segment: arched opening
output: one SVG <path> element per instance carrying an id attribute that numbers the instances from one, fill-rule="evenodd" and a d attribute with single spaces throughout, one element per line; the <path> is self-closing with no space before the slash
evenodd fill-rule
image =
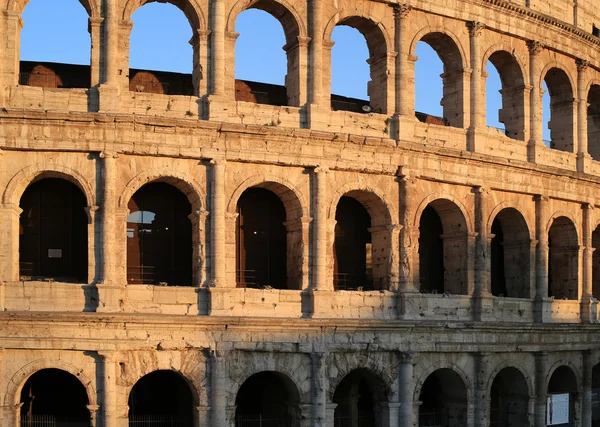
<path id="1" fill-rule="evenodd" d="M 548 296 L 557 299 L 562 299 L 577 300 L 579 293 L 578 285 L 579 267 L 578 259 L 579 257 L 579 248 L 577 232 L 575 226 L 569 218 L 563 216 L 556 218 L 553 222 L 549 232 L 549 258 L 548 279 L 549 285 Z"/>
<path id="2" fill-rule="evenodd" d="M 288 261 L 287 250 L 286 209 L 280 198 L 273 192 L 264 188 L 253 187 L 246 190 L 240 197 L 237 204 L 237 276 L 236 280 L 239 287 L 288 289 L 287 265 Z"/>
<path id="3" fill-rule="evenodd" d="M 90 72 L 91 39 L 88 30 L 88 13 L 81 3 L 75 0 L 61 0 L 49 2 L 44 0 L 31 0 L 26 6 L 22 15 L 24 25 L 20 35 L 20 63 L 19 84 L 24 85 L 48 88 L 90 88 Z"/>
<path id="4" fill-rule="evenodd" d="M 600 364 L 598 364 L 593 367 L 592 374 L 592 427 L 600 427 Z"/>
<path id="5" fill-rule="evenodd" d="M 33 374 L 25 383 L 20 394 L 20 425 L 24 427 L 31 426 L 59 426 L 90 427 L 90 413 L 87 407 L 89 403 L 87 393 L 85 388 L 78 378 L 68 372 L 58 369 L 50 368 L 41 370 Z"/>
<path id="6" fill-rule="evenodd" d="M 443 96 L 443 83 L 441 75 L 443 74 L 444 66 L 440 58 L 434 49 L 427 43 L 421 41 L 417 43 L 415 54 L 419 60 L 414 64 L 415 74 L 415 114 L 418 120 L 422 122 L 442 125 L 446 124 L 443 119 L 443 109 L 441 103 Z"/>
<path id="7" fill-rule="evenodd" d="M 235 427 L 242 427 L 300 427 L 299 409 L 300 398 L 297 388 L 289 378 L 282 374 L 275 372 L 263 372 L 252 375 L 244 382 L 237 393 L 236 400 Z"/>
<path id="8" fill-rule="evenodd" d="M 600 85 L 592 85 L 588 94 L 587 124 L 588 152 L 593 159 L 599 161 L 600 159 Z"/>
<path id="9" fill-rule="evenodd" d="M 419 401 L 422 402 L 419 408 L 419 426 L 452 427 L 464 427 L 467 423 L 467 392 L 465 384 L 459 375 L 449 368 L 444 368 L 436 371 L 429 375 L 423 384 L 419 396 Z"/>
<path id="10" fill-rule="evenodd" d="M 523 76 L 519 65 L 511 53 L 504 51 L 496 51 L 489 58 L 487 69 L 488 76 L 486 82 L 487 105 L 488 107 L 487 114 L 488 126 L 500 128 L 509 138 L 524 140 L 525 118 L 525 111 L 524 94 L 525 88 Z"/>
<path id="11" fill-rule="evenodd" d="M 343 19 L 337 24 L 332 33 L 331 38 L 334 43 L 331 53 L 331 106 L 333 110 L 341 110 L 357 112 L 371 112 L 385 114 L 387 110 L 387 90 L 388 68 L 386 40 L 380 28 L 370 19 L 355 16 Z"/>
<path id="12" fill-rule="evenodd" d="M 182 376 L 176 372 L 165 370 L 159 370 L 146 375 L 139 380 L 133 387 L 130 393 L 128 401 L 129 409 L 129 426 L 136 427 L 170 426 L 189 427 L 194 426 L 194 400 L 190 386 Z"/>
<path id="13" fill-rule="evenodd" d="M 541 91 L 542 113 L 542 139 L 545 146 L 549 148 L 551 147 L 551 141 L 550 120 L 550 96 L 547 85 L 545 81 L 543 81 Z"/>
<path id="14" fill-rule="evenodd" d="M 235 31 L 239 36 L 235 43 L 235 79 L 235 100 L 282 106 L 300 106 L 302 102 L 300 98 L 303 72 L 305 65 L 301 64 L 300 55 L 301 48 L 298 38 L 300 34 L 298 24 L 292 14 L 280 3 L 260 0 L 250 4 L 250 10 L 244 11 L 237 16 L 235 23 Z"/>
<path id="15" fill-rule="evenodd" d="M 579 411 L 579 396 L 576 377 L 572 370 L 566 366 L 561 366 L 555 370 L 550 379 L 547 390 L 548 394 L 547 405 L 547 419 L 548 425 L 562 425 L 572 427 L 576 426 L 576 420 L 580 419 L 579 414 L 575 413 Z"/>
<path id="16" fill-rule="evenodd" d="M 159 182 L 153 182 L 143 186 L 133 195 L 128 204 L 129 214 L 127 218 L 127 276 L 128 284 L 143 284 L 192 286 L 192 229 L 189 217 L 191 213 L 191 206 L 186 196 L 180 191 L 167 183 Z"/>
<path id="17" fill-rule="evenodd" d="M 550 118 L 548 122 L 548 127 L 550 131 L 550 148 L 568 152 L 574 152 L 573 135 L 574 101 L 573 90 L 569 79 L 567 75 L 563 70 L 556 68 L 552 68 L 547 73 L 544 79 L 548 89 L 548 93 L 550 97 Z"/>
<path id="18" fill-rule="evenodd" d="M 493 237 L 491 241 L 491 288 L 493 295 L 514 298 L 531 298 L 530 279 L 530 238 L 527 225 L 521 213 L 513 208 L 507 208 L 500 211 L 493 221 L 491 230 Z"/>
<path id="19" fill-rule="evenodd" d="M 600 226 L 593 231 L 592 236 L 592 247 L 595 249 L 592 255 L 592 293 L 594 298 L 600 299 Z"/>
<path id="20" fill-rule="evenodd" d="M 137 9 L 132 16 L 133 25 L 130 40 L 129 91 L 173 95 L 190 95 L 197 94 L 197 87 L 200 76 L 193 82 L 192 74 L 199 65 L 198 58 L 198 42 L 191 45 L 192 31 L 187 18 L 179 8 L 169 3 L 147 3 Z"/>
<path id="21" fill-rule="evenodd" d="M 423 88 L 428 85 L 435 86 L 436 77 L 432 80 L 426 80 L 426 75 L 431 74 L 436 67 L 435 63 L 425 63 L 424 58 L 416 61 L 415 68 L 415 89 L 416 111 L 427 113 L 434 108 L 430 102 L 439 99 L 442 107 L 442 123 L 454 127 L 464 128 L 464 76 L 462 56 L 456 44 L 448 35 L 438 32 L 433 32 L 424 36 L 417 46 L 417 56 L 422 52 L 426 54 L 427 50 L 418 47 L 423 42 L 430 46 L 435 52 L 443 64 L 443 70 L 441 74 L 443 89 L 441 98 L 424 98 Z M 425 68 L 431 68 L 430 72 L 420 73 Z M 427 114 L 422 118 L 417 114 L 419 120 L 427 120 Z M 426 104 L 420 104 L 425 99 L 430 101 Z M 424 106 L 428 111 L 422 111 Z"/>
<path id="22" fill-rule="evenodd" d="M 381 408 L 383 403 L 387 401 L 387 394 L 385 384 L 375 375 L 365 369 L 355 369 L 343 378 L 335 390 L 333 401 L 336 405 L 334 415 L 334 426 L 339 427 L 381 427 L 383 424 Z"/>
<path id="23" fill-rule="evenodd" d="M 88 219 L 85 209 L 87 204 L 85 195 L 76 185 L 63 179 L 53 178 L 43 178 L 29 185 L 21 197 L 20 207 L 23 211 L 20 216 L 19 262 L 20 276 L 29 279 L 52 279 L 57 281 L 87 283 L 88 275 Z"/>
<path id="24" fill-rule="evenodd" d="M 501 370 L 495 378 L 492 384 L 491 390 L 490 411 L 490 427 L 498 427 L 523 426 L 528 425 L 528 419 L 529 391 L 524 375 L 517 369 L 512 367 L 508 367 Z"/>
<path id="25" fill-rule="evenodd" d="M 447 199 L 439 199 L 430 203 L 422 212 L 419 225 L 419 263 L 420 293 L 445 293 L 461 295 L 467 294 L 467 252 L 468 246 L 466 220 L 457 205 Z"/>

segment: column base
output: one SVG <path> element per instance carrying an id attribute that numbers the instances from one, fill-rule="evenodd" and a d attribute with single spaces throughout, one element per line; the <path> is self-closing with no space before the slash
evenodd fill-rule
<path id="1" fill-rule="evenodd" d="M 581 153 L 577 153 L 577 171 L 581 173 L 591 173 L 592 163 L 593 159 L 592 158 L 589 154 L 580 152 Z"/>
<path id="2" fill-rule="evenodd" d="M 542 159 L 544 154 L 543 153 L 546 148 L 544 144 L 540 141 L 536 141 L 530 140 L 527 146 L 527 155 L 528 161 L 534 163 L 539 164 L 543 163 Z"/>
<path id="3" fill-rule="evenodd" d="M 541 298 L 536 298 L 534 301 L 534 318 L 536 323 L 545 323 L 552 322 L 552 305 L 553 299 L 545 297 Z"/>
<path id="4" fill-rule="evenodd" d="M 235 113 L 235 99 L 230 99 L 222 95 L 209 95 L 206 99 L 204 108 L 205 108 L 204 114 L 208 120 L 222 122 L 240 122 L 240 118 Z M 233 115 L 235 116 L 234 120 L 230 117 Z"/>
<path id="5" fill-rule="evenodd" d="M 321 318 L 328 318 L 332 317 L 332 300 L 334 292 L 333 291 L 325 290 L 308 289 L 302 292 L 302 317 Z"/>
<path id="6" fill-rule="evenodd" d="M 598 315 L 597 311 L 598 307 L 598 300 L 591 298 L 586 298 L 581 301 L 580 307 L 581 323 L 598 323 Z"/>
<path id="7" fill-rule="evenodd" d="M 101 85 L 98 89 L 98 112 L 103 113 L 116 113 L 120 111 L 120 92 L 118 86 Z"/>
<path id="8" fill-rule="evenodd" d="M 110 284 L 101 284 L 103 283 L 95 285 L 98 291 L 98 307 L 96 308 L 96 312 L 121 312 L 123 304 L 123 293 L 124 289 L 122 286 Z"/>
<path id="9" fill-rule="evenodd" d="M 485 294 L 473 295 L 471 299 L 472 305 L 473 321 L 489 321 L 494 320 L 493 309 L 493 296 L 488 293 L 483 293 Z"/>

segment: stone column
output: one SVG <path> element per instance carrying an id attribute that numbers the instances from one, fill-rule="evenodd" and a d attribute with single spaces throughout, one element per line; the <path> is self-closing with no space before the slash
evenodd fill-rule
<path id="1" fill-rule="evenodd" d="M 211 73 L 210 80 L 211 84 L 210 93 L 217 96 L 224 96 L 225 92 L 225 71 L 226 67 L 225 54 L 225 34 L 226 30 L 225 25 L 225 0 L 211 0 L 211 3 L 213 16 L 211 32 L 211 50 L 210 55 Z"/>
<path id="2" fill-rule="evenodd" d="M 410 75 L 411 67 L 409 63 L 408 39 L 407 35 L 409 22 L 408 17 L 413 7 L 406 4 L 401 4 L 394 7 L 395 31 L 395 39 L 396 45 L 395 49 L 397 53 L 396 60 L 396 88 L 396 98 L 395 113 L 401 116 L 414 117 L 414 108 L 411 97 L 407 96 L 408 91 L 414 90 Z"/>
<path id="3" fill-rule="evenodd" d="M 477 21 L 469 21 L 467 25 L 470 37 L 471 65 L 472 72 L 471 77 L 470 110 L 471 114 L 470 121 L 470 127 L 468 133 L 468 151 L 474 151 L 478 148 L 476 142 L 476 132 L 485 127 L 485 99 L 482 87 L 481 50 L 480 45 L 481 33 L 485 26 L 481 23 Z"/>
<path id="4" fill-rule="evenodd" d="M 328 251 L 327 226 L 328 223 L 327 218 L 327 180 L 328 168 L 319 166 L 314 169 L 314 184 L 315 192 L 312 199 L 314 216 L 313 225 L 313 251 L 314 255 L 313 262 L 313 277 L 312 290 L 332 290 L 333 285 L 327 276 L 327 255 Z"/>
<path id="5" fill-rule="evenodd" d="M 326 414 L 327 412 L 326 419 L 326 423 L 322 425 L 325 427 L 333 427 L 335 426 L 334 422 L 335 412 L 337 405 L 336 403 L 328 403 L 326 406 Z"/>
<path id="6" fill-rule="evenodd" d="M 286 53 L 288 63 L 287 74 L 285 80 L 285 85 L 287 89 L 289 106 L 300 107 L 306 105 L 308 93 L 307 85 L 308 69 L 308 49 L 310 38 L 298 36 L 289 43 L 286 44 L 283 48 Z"/>
<path id="7" fill-rule="evenodd" d="M 313 403 L 313 427 L 324 427 L 328 426 L 329 414 L 329 408 L 327 394 L 327 375 L 325 363 L 326 353 L 319 352 L 310 354 L 311 362 L 311 375 L 312 379 L 311 383 Z M 331 417 L 331 424 L 333 427 L 333 414 Z"/>
<path id="8" fill-rule="evenodd" d="M 417 292 L 419 276 L 418 269 L 415 268 L 415 257 L 419 257 L 416 250 L 418 246 L 418 227 L 414 225 L 417 205 L 417 180 L 411 177 L 406 170 L 402 169 L 398 174 L 401 188 L 400 211 L 401 226 L 400 235 L 400 249 L 399 292 Z"/>
<path id="9" fill-rule="evenodd" d="M 98 110 L 101 112 L 118 112 L 119 108 L 119 37 L 120 33 L 119 20 L 116 1 L 107 1 L 104 3 L 105 9 L 105 14 L 103 22 L 103 54 L 99 63 L 105 65 L 100 72 L 100 80 L 103 84 L 99 87 L 99 103 Z"/>
<path id="10" fill-rule="evenodd" d="M 414 427 L 413 417 L 414 413 L 413 402 L 413 381 L 414 361 L 415 355 L 411 353 L 403 353 L 400 361 L 399 372 L 399 398 L 400 402 L 398 427 Z"/>
<path id="11" fill-rule="evenodd" d="M 102 390 L 101 396 L 102 417 L 104 422 L 103 427 L 119 427 L 119 423 L 117 409 L 117 386 L 116 381 L 118 357 L 118 353 L 113 351 L 99 351 L 98 354 L 102 359 L 102 380 L 101 384 Z"/>
<path id="12" fill-rule="evenodd" d="M 536 250 L 536 265 L 535 272 L 536 276 L 535 309 L 535 318 L 536 322 L 544 322 L 544 301 L 548 295 L 548 273 L 549 251 L 548 236 L 546 226 L 548 219 L 548 206 L 549 198 L 541 195 L 537 195 L 534 197 L 536 209 L 536 235 L 538 243 Z"/>
<path id="13" fill-rule="evenodd" d="M 475 196 L 475 230 L 476 234 L 475 243 L 474 276 L 474 284 L 472 298 L 474 320 L 479 321 L 484 320 L 485 314 L 491 310 L 491 293 L 489 276 L 488 271 L 488 262 L 491 257 L 491 241 L 488 236 L 487 223 L 488 214 L 487 205 L 487 201 L 489 197 L 489 191 L 482 187 L 474 187 L 473 192 Z"/>
<path id="14" fill-rule="evenodd" d="M 547 389 L 546 376 L 548 368 L 547 353 L 545 352 L 537 352 L 535 355 L 535 384 L 536 394 L 534 416 L 534 427 L 546 427 L 546 411 Z"/>
<path id="15" fill-rule="evenodd" d="M 308 103 L 318 105 L 324 103 L 325 95 L 330 95 L 322 93 L 322 84 L 324 67 L 323 58 L 323 0 L 310 0 L 308 4 L 309 28 L 309 36 L 311 39 L 309 46 L 309 62 L 308 66 L 309 72 L 309 84 Z"/>
<path id="16" fill-rule="evenodd" d="M 211 191 L 212 211 L 210 215 L 211 221 L 212 255 L 211 259 L 212 263 L 212 278 L 213 286 L 218 287 L 227 287 L 226 281 L 225 238 L 226 226 L 225 228 L 226 216 L 225 189 L 225 181 L 226 161 L 223 159 L 214 159 L 211 161 L 212 169 L 212 182 Z"/>
<path id="17" fill-rule="evenodd" d="M 474 392 L 475 396 L 474 419 L 474 423 L 475 427 L 485 427 L 489 425 L 489 413 L 488 409 L 490 400 L 487 394 L 487 383 L 486 383 L 488 372 L 488 367 L 487 367 L 489 356 L 487 353 L 478 353 L 474 355 L 474 366 L 476 383 Z"/>
<path id="18" fill-rule="evenodd" d="M 101 50 L 102 45 L 101 41 L 102 35 L 102 24 L 105 18 L 97 17 L 89 17 L 89 27 L 91 42 L 91 59 L 90 70 L 91 78 L 90 83 L 91 87 L 97 87 L 102 81 L 101 59 L 102 55 Z"/>
<path id="19" fill-rule="evenodd" d="M 587 203 L 582 205 L 583 221 L 583 270 L 581 300 L 581 322 L 588 323 L 592 322 L 591 308 L 591 304 L 593 300 L 593 254 L 595 250 L 592 243 L 593 223 L 592 223 L 594 204 Z"/>
<path id="20" fill-rule="evenodd" d="M 116 163 L 118 156 L 116 152 L 106 151 L 99 154 L 102 161 L 102 204 L 100 208 L 102 224 L 102 261 L 101 282 L 97 285 L 99 292 L 99 300 L 98 311 L 113 312 L 120 310 L 119 303 L 121 290 L 126 283 L 119 283 L 118 264 L 116 255 L 118 254 L 117 248 L 122 242 L 118 239 L 116 226 L 117 208 L 117 197 L 115 192 L 116 184 Z M 126 236 L 119 236 L 124 239 Z"/>
<path id="21" fill-rule="evenodd" d="M 382 427 L 399 427 L 399 416 L 401 405 L 401 403 L 397 402 L 381 402 L 382 412 Z"/>
<path id="22" fill-rule="evenodd" d="M 577 167 L 579 172 L 587 172 L 586 163 L 588 163 L 591 159 L 588 148 L 588 122 L 587 118 L 588 104 L 588 98 L 585 83 L 585 75 L 589 65 L 589 61 L 577 58 L 576 60 L 577 72 L 577 135 L 578 147 L 576 147 L 577 159 Z"/>
<path id="23" fill-rule="evenodd" d="M 231 427 L 234 423 L 235 410 L 233 410 L 233 415 L 227 399 L 228 390 L 227 375 L 227 353 L 219 350 L 211 351 L 211 414 L 212 426 Z"/>
<path id="24" fill-rule="evenodd" d="M 526 43 L 529 50 L 530 68 L 530 80 L 531 90 L 530 105 L 531 109 L 530 116 L 530 138 L 528 144 L 528 160 L 532 162 L 536 162 L 540 150 L 544 148 L 542 138 L 542 116 L 541 93 L 540 81 L 541 65 L 539 55 L 544 47 L 540 42 L 531 40 Z"/>
<path id="25" fill-rule="evenodd" d="M 593 364 L 592 353 L 589 351 L 583 351 L 583 367 L 582 390 L 582 399 L 581 422 L 581 427 L 591 427 L 592 411 L 592 392 Z"/>

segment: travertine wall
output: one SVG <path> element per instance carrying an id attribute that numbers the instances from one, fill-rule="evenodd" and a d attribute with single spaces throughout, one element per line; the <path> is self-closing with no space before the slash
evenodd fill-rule
<path id="1" fill-rule="evenodd" d="M 92 44 L 90 89 L 51 89 L 17 85 L 21 2 L 4 2 L 0 25 L 0 424 L 19 426 L 20 392 L 27 379 L 43 368 L 57 368 L 75 375 L 86 388 L 93 426 L 126 427 L 129 392 L 141 377 L 158 369 L 181 373 L 194 395 L 195 426 L 233 427 L 237 393 L 244 381 L 257 372 L 276 372 L 288 379 L 297 396 L 298 427 L 333 426 L 335 388 L 354 370 L 369 372 L 378 404 L 377 427 L 417 427 L 422 386 L 433 372 L 448 381 L 447 393 L 464 389 L 465 397 L 451 404 L 450 423 L 481 427 L 490 425 L 492 383 L 510 367 L 522 377 L 522 397 L 516 403 L 531 426 L 544 427 L 549 380 L 559 367 L 567 368 L 576 379 L 573 426 L 591 426 L 592 371 L 600 362 L 597 316 L 598 242 L 591 235 L 599 230 L 600 148 L 593 114 L 588 124 L 588 104 L 595 105 L 600 87 L 599 39 L 591 34 L 593 25 L 600 26 L 600 10 L 591 0 L 447 2 L 427 1 L 389 2 L 238 2 L 218 0 L 211 2 L 177 1 L 194 30 L 194 96 L 176 96 L 129 91 L 128 64 L 131 15 L 144 1 L 83 3 L 89 13 Z M 88 279 L 80 284 L 30 280 L 19 273 L 20 199 L 30 183 L 50 177 L 73 181 L 87 198 Z M 191 206 L 193 287 L 127 284 L 126 224 L 129 199 L 149 182 L 166 182 L 186 195 Z M 281 198 L 286 210 L 288 290 L 236 288 L 236 220 L 238 199 L 247 188 L 266 188 Z M 280 19 L 286 35 L 288 107 L 235 101 L 233 72 L 236 16 L 248 7 L 260 7 Z M 371 53 L 370 114 L 330 110 L 330 34 L 336 24 L 354 25 L 366 38 Z M 334 237 L 336 207 L 343 195 L 357 199 L 370 214 L 375 290 L 334 290 Z M 432 45 L 445 64 L 443 106 L 446 125 L 418 122 L 414 110 L 414 51 L 420 39 Z M 444 294 L 420 293 L 419 229 L 422 212 L 432 206 L 442 222 Z M 504 78 L 502 118 L 508 135 L 485 126 L 485 65 L 490 59 Z M 492 294 L 491 247 L 494 220 L 501 221 L 507 250 L 507 295 Z M 543 145 L 541 127 L 541 85 L 545 79 L 553 96 L 552 148 Z"/>

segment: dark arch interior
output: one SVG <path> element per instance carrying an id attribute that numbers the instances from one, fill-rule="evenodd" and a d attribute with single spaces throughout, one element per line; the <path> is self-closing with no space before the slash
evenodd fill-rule
<path id="1" fill-rule="evenodd" d="M 444 251 L 442 238 L 443 228 L 441 220 L 438 214 L 431 206 L 427 206 L 423 211 L 420 221 L 419 230 L 419 265 L 420 291 L 423 293 L 444 293 Z"/>
<path id="2" fill-rule="evenodd" d="M 512 208 L 505 208 L 497 215 L 493 222 L 491 231 L 494 236 L 491 242 L 491 286 L 493 295 L 515 298 L 530 298 L 530 242 L 528 229 L 524 219 L 518 211 Z"/>
<path id="3" fill-rule="evenodd" d="M 562 406 L 560 397 L 554 395 L 560 395 L 569 394 L 568 416 L 569 424 L 560 424 L 563 425 L 574 426 L 576 417 L 575 418 L 576 402 L 579 399 L 577 387 L 577 381 L 574 373 L 568 366 L 561 366 L 555 370 L 550 379 L 547 390 L 549 397 L 548 405 L 557 407 Z M 548 411 L 553 412 L 553 408 L 549 408 Z"/>
<path id="4" fill-rule="evenodd" d="M 177 373 L 171 371 L 159 370 L 151 373 L 143 377 L 135 384 L 130 393 L 128 402 L 129 408 L 129 421 L 131 426 L 149 427 L 156 426 L 166 426 L 193 427 L 193 412 L 194 399 L 188 383 Z"/>
<path id="5" fill-rule="evenodd" d="M 466 388 L 463 381 L 457 373 L 448 368 L 444 368 L 436 371 L 429 376 L 424 382 L 420 392 L 419 399 L 422 403 L 419 408 L 419 426 L 454 427 L 464 427 L 467 423 L 467 397 Z"/>
<path id="6" fill-rule="evenodd" d="M 600 85 L 592 85 L 589 92 L 588 97 L 587 121 L 588 131 L 588 152 L 594 160 L 600 160 Z"/>
<path id="7" fill-rule="evenodd" d="M 271 191 L 261 188 L 250 188 L 245 191 L 238 200 L 237 209 L 238 214 L 237 223 L 237 283 L 238 287 L 287 289 L 287 231 L 285 226 L 286 216 L 285 206 L 279 197 Z"/>
<path id="8" fill-rule="evenodd" d="M 20 201 L 20 206 L 23 211 L 20 216 L 20 244 L 19 249 L 20 275 L 31 278 L 50 278 L 61 281 L 87 282 L 88 262 L 88 241 L 87 230 L 88 220 L 85 208 L 87 204 L 85 196 L 77 186 L 66 180 L 55 178 L 46 178 L 33 183 L 24 192 Z"/>
<path id="9" fill-rule="evenodd" d="M 563 70 L 557 68 L 553 68 L 549 70 L 544 79 L 547 86 L 550 97 L 550 119 L 548 125 L 550 131 L 551 139 L 550 147 L 561 151 L 574 152 L 573 139 L 574 100 L 573 91 L 570 81 L 567 75 Z"/>
<path id="10" fill-rule="evenodd" d="M 593 367 L 592 374 L 592 427 L 600 427 L 600 364 L 598 364 Z"/>
<path id="11" fill-rule="evenodd" d="M 240 388 L 236 397 L 236 408 L 235 427 L 299 427 L 298 407 L 299 399 L 297 390 L 289 378 L 274 372 L 262 372 L 253 375 L 244 382 Z"/>
<path id="12" fill-rule="evenodd" d="M 571 220 L 565 217 L 559 217 L 554 220 L 549 232 L 549 268 L 548 270 L 549 282 L 548 296 L 558 299 L 565 299 L 574 300 L 578 299 L 578 260 L 579 250 L 577 232 L 574 225 Z"/>
<path id="13" fill-rule="evenodd" d="M 192 286 L 192 230 L 190 218 L 191 206 L 186 196 L 181 191 L 168 184 L 159 182 L 144 185 L 134 194 L 128 204 L 130 213 L 127 219 L 127 276 L 129 284 L 150 284 Z"/>
<path id="14" fill-rule="evenodd" d="M 20 402 L 23 404 L 20 410 L 21 426 L 38 425 L 50 425 L 58 427 L 88 427 L 90 423 L 90 414 L 87 408 L 89 402 L 85 388 L 78 378 L 67 372 L 57 369 L 52 368 L 41 370 L 32 375 L 26 382 L 21 392 Z"/>
<path id="15" fill-rule="evenodd" d="M 597 227 L 592 234 L 592 246 L 595 250 L 592 255 L 593 262 L 592 265 L 592 291 L 594 298 L 599 299 L 600 297 L 600 227 Z"/>
<path id="16" fill-rule="evenodd" d="M 363 205 L 353 197 L 343 196 L 338 203 L 336 211 L 334 272 L 334 290 L 355 290 L 361 288 L 365 290 L 373 290 L 371 234 L 369 230 L 371 226 L 371 217 Z"/>
<path id="17" fill-rule="evenodd" d="M 525 426 L 528 422 L 528 414 L 529 394 L 527 384 L 523 375 L 518 369 L 510 367 L 501 370 L 494 380 L 491 388 L 490 427 L 519 426 Z"/>
<path id="18" fill-rule="evenodd" d="M 364 369 L 356 369 L 347 375 L 336 388 L 333 398 L 333 403 L 337 404 L 334 415 L 334 425 L 337 427 L 377 427 L 381 426 L 382 420 L 382 416 L 380 408 L 386 394 L 382 382 L 370 372 Z"/>

